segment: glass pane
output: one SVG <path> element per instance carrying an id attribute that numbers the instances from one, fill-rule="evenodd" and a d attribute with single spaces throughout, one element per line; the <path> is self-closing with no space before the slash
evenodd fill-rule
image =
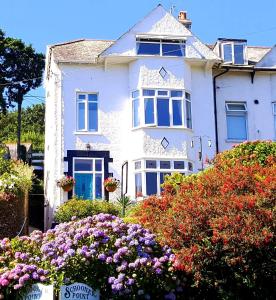
<path id="1" fill-rule="evenodd" d="M 78 171 L 92 171 L 93 169 L 93 160 L 91 159 L 75 159 L 75 169 L 73 170 Z"/>
<path id="2" fill-rule="evenodd" d="M 149 195 L 153 195 L 157 194 L 157 173 L 149 172 L 148 172 L 146 174 L 146 194 Z"/>
<path id="3" fill-rule="evenodd" d="M 182 125 L 182 100 L 173 100 L 173 125 Z"/>
<path id="4" fill-rule="evenodd" d="M 136 127 L 140 125 L 139 111 L 140 109 L 140 103 L 139 99 L 135 99 L 134 101 L 133 99 L 133 127 Z"/>
<path id="5" fill-rule="evenodd" d="M 144 101 L 145 117 L 145 124 L 154 124 L 154 99 L 152 98 L 145 98 Z"/>
<path id="6" fill-rule="evenodd" d="M 185 168 L 185 164 L 184 161 L 174 161 L 174 169 L 184 169 Z"/>
<path id="7" fill-rule="evenodd" d="M 96 102 L 97 100 L 97 94 L 88 94 L 88 101 L 91 102 L 91 101 Z"/>
<path id="8" fill-rule="evenodd" d="M 161 96 L 168 96 L 168 91 L 158 91 L 158 95 Z"/>
<path id="9" fill-rule="evenodd" d="M 98 199 L 102 199 L 102 185 L 103 187 L 102 178 L 102 174 L 95 174 L 95 198 Z"/>
<path id="10" fill-rule="evenodd" d="M 158 126 L 170 126 L 170 122 L 169 105 L 169 99 L 157 99 L 157 110 Z"/>
<path id="11" fill-rule="evenodd" d="M 78 130 L 84 130 L 85 128 L 85 103 L 78 103 Z"/>
<path id="12" fill-rule="evenodd" d="M 98 171 L 102 171 L 102 160 L 95 160 L 95 170 Z"/>
<path id="13" fill-rule="evenodd" d="M 190 128 L 191 130 L 192 126 L 192 121 L 191 106 L 191 102 L 187 101 L 186 102 L 186 118 L 187 128 Z"/>
<path id="14" fill-rule="evenodd" d="M 136 197 L 142 196 L 142 175 L 141 173 L 137 173 L 136 175 L 135 173 L 135 193 Z"/>
<path id="15" fill-rule="evenodd" d="M 189 100 L 191 99 L 191 97 L 190 93 L 186 92 L 185 93 L 185 98 Z"/>
<path id="16" fill-rule="evenodd" d="M 141 42 L 137 43 L 137 53 L 138 55 L 142 54 L 147 55 L 160 55 L 160 44 L 158 43 L 144 43 Z"/>
<path id="17" fill-rule="evenodd" d="M 185 52 L 185 46 L 182 44 L 162 44 L 162 55 L 165 56 L 184 56 Z"/>
<path id="18" fill-rule="evenodd" d="M 86 95 L 84 94 L 78 94 L 78 100 L 85 100 Z"/>
<path id="19" fill-rule="evenodd" d="M 155 90 L 143 90 L 143 96 L 154 96 L 155 94 Z"/>
<path id="20" fill-rule="evenodd" d="M 146 168 L 156 168 L 157 166 L 157 162 L 154 160 L 146 160 Z"/>
<path id="21" fill-rule="evenodd" d="M 135 169 L 141 169 L 141 161 L 137 161 L 136 163 L 135 161 Z"/>
<path id="22" fill-rule="evenodd" d="M 75 195 L 83 199 L 90 199 L 90 201 L 93 197 L 93 175 L 91 174 L 83 174 L 75 173 L 75 177 L 74 175 L 76 181 L 75 188 Z"/>
<path id="23" fill-rule="evenodd" d="M 89 108 L 88 117 L 89 131 L 98 131 L 98 104 L 93 102 L 88 104 L 88 110 Z"/>
<path id="24" fill-rule="evenodd" d="M 235 45 L 234 46 L 234 63 L 237 64 L 244 64 L 244 45 L 241 45 L 237 44 Z"/>
<path id="25" fill-rule="evenodd" d="M 246 111 L 246 109 L 245 104 L 241 104 L 237 103 L 236 104 L 234 103 L 229 103 L 227 104 L 228 110 L 235 111 Z"/>
<path id="26" fill-rule="evenodd" d="M 182 91 L 171 91 L 171 97 L 182 97 L 183 93 Z"/>
<path id="27" fill-rule="evenodd" d="M 227 62 L 232 62 L 232 44 L 225 44 L 224 46 L 223 44 L 224 56 L 224 61 Z"/>
<path id="28" fill-rule="evenodd" d="M 132 94 L 132 98 L 138 98 L 140 93 L 139 94 L 139 90 L 135 90 L 137 91 L 133 91 Z"/>
<path id="29" fill-rule="evenodd" d="M 229 116 L 228 114 L 227 119 L 227 127 L 228 139 L 245 140 L 247 139 L 246 120 L 246 116 Z"/>
<path id="30" fill-rule="evenodd" d="M 171 166 L 169 165 L 171 165 L 170 162 L 171 161 L 160 161 L 160 169 L 170 169 Z"/>

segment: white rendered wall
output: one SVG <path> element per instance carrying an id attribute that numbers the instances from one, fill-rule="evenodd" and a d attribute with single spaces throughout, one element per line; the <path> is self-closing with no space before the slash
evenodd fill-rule
<path id="1" fill-rule="evenodd" d="M 235 72 L 231 72 L 222 76 L 217 79 L 217 99 L 218 121 L 219 151 L 223 151 L 230 148 L 239 141 L 233 142 L 227 140 L 227 130 L 226 119 L 225 102 L 228 101 L 246 102 L 248 110 L 248 140 L 259 140 L 275 139 L 275 133 L 273 116 L 272 111 L 272 102 L 276 100 L 276 82 L 275 75 L 270 75 L 266 73 L 256 72 L 253 85 L 251 82 L 251 78 L 249 73 Z M 254 100 L 258 100 L 260 104 L 254 104 Z"/>

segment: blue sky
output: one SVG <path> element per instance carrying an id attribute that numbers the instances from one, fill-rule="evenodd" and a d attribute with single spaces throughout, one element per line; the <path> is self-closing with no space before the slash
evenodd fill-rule
<path id="1" fill-rule="evenodd" d="M 167 0 L 135 0 L 48 0 L 44 1 L 34 0 L 2 0 L 0 10 L 0 28 L 4 30 L 8 36 L 19 38 L 33 45 L 36 50 L 45 53 L 46 45 L 81 38 L 108 39 L 116 39 L 160 3 L 168 10 L 174 5 L 174 12 L 175 16 L 181 10 L 187 10 L 189 18 L 193 21 L 192 30 L 203 42 L 214 43 L 218 37 L 239 38 L 247 39 L 249 45 L 272 46 L 276 44 L 276 0 Z M 44 90 L 40 88 L 30 94 L 44 96 Z M 28 104 L 42 101 L 30 96 L 27 100 Z"/>

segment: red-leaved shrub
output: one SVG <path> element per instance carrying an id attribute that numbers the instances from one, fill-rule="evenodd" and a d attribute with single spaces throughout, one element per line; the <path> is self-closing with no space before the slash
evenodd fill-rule
<path id="1" fill-rule="evenodd" d="M 276 143 L 269 142 L 269 148 L 265 142 L 255 143 L 257 142 L 241 144 L 242 151 L 238 147 L 217 156 L 212 167 L 197 175 L 189 176 L 180 185 L 176 194 L 172 192 L 172 185 L 165 183 L 162 197 L 150 197 L 142 202 L 136 216 L 141 223 L 156 233 L 160 242 L 171 246 L 176 252 L 175 267 L 191 276 L 193 285 L 206 296 L 211 294 L 225 298 L 239 297 L 239 299 L 250 297 L 273 297 L 273 278 L 275 279 L 275 225 L 276 175 L 276 157 L 273 152 L 276 148 Z M 253 151 L 257 147 L 265 150 L 260 161 Z M 236 158 L 230 152 L 239 153 Z M 259 143 L 266 144 L 262 148 Z M 244 161 L 249 158 L 248 164 Z M 270 145 L 273 151 L 269 151 Z"/>

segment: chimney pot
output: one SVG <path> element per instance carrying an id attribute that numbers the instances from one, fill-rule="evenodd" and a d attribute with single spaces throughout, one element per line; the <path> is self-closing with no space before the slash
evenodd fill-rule
<path id="1" fill-rule="evenodd" d="M 178 17 L 179 22 L 183 24 L 186 28 L 190 30 L 191 28 L 192 21 L 187 18 L 187 11 L 180 11 Z"/>

